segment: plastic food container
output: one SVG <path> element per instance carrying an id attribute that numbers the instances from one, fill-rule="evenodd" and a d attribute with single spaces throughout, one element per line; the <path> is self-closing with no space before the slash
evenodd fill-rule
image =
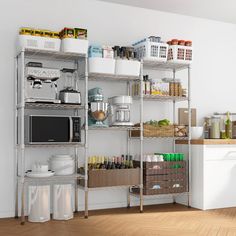
<path id="1" fill-rule="evenodd" d="M 110 74 L 114 74 L 115 72 L 115 60 L 113 59 L 108 58 L 104 58 L 92 57 L 94 58 L 89 58 L 89 73 L 95 73 Z"/>
<path id="2" fill-rule="evenodd" d="M 50 158 L 50 162 L 51 170 L 55 172 L 55 175 L 70 175 L 74 174 L 75 170 L 75 162 L 74 158 L 69 155 L 55 155 Z"/>
<path id="3" fill-rule="evenodd" d="M 72 191 L 72 186 L 71 184 L 67 184 L 59 185 L 57 184 L 53 186 L 53 219 L 56 220 L 68 220 L 73 218 L 73 210 Z"/>
<path id="4" fill-rule="evenodd" d="M 154 41 L 154 43 L 151 38 L 146 38 L 142 40 L 133 44 L 135 53 L 136 53 L 136 57 L 139 59 L 143 59 L 149 61 L 165 62 L 167 61 L 168 47 L 169 45 L 165 43 L 157 42 Z"/>
<path id="5" fill-rule="evenodd" d="M 86 55 L 88 51 L 88 40 L 82 39 L 69 38 L 65 38 L 61 40 L 61 51 L 71 53 L 75 53 L 84 54 Z"/>
<path id="6" fill-rule="evenodd" d="M 28 207 L 28 220 L 31 222 L 45 222 L 50 220 L 50 185 L 46 185 L 42 186 L 30 186 L 28 187 L 29 193 L 28 191 L 29 196 Z"/>
<path id="7" fill-rule="evenodd" d="M 131 60 L 117 59 L 116 61 L 115 72 L 117 75 L 132 76 L 139 76 L 140 72 L 140 62 L 135 60 Z"/>
<path id="8" fill-rule="evenodd" d="M 103 50 L 101 46 L 97 45 L 90 45 L 89 48 L 89 55 L 87 56 L 92 57 L 97 57 L 102 58 L 103 56 Z"/>
<path id="9" fill-rule="evenodd" d="M 60 51 L 61 40 L 57 38 L 43 37 L 39 36 L 25 35 L 19 35 L 18 44 L 18 50 L 20 51 L 26 49 L 47 50 L 50 51 Z"/>

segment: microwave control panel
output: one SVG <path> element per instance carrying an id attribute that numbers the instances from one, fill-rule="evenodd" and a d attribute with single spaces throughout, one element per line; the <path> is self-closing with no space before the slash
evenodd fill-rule
<path id="1" fill-rule="evenodd" d="M 72 118 L 73 122 L 73 140 L 71 141 L 76 142 L 81 142 L 81 118 L 79 117 L 74 117 Z"/>

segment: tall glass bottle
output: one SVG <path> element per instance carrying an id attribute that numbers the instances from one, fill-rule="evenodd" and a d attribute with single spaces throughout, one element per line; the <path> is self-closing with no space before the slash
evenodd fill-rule
<path id="1" fill-rule="evenodd" d="M 225 132 L 226 138 L 231 139 L 232 139 L 232 121 L 230 117 L 230 113 L 228 112 L 227 111 L 227 115 L 225 123 Z"/>

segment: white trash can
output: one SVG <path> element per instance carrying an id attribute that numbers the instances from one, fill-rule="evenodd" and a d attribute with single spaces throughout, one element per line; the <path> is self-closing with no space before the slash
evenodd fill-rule
<path id="1" fill-rule="evenodd" d="M 73 210 L 72 191 L 72 185 L 70 184 L 64 184 L 62 185 L 54 185 L 53 190 L 53 219 L 56 220 L 68 220 L 73 218 Z"/>
<path id="2" fill-rule="evenodd" d="M 29 202 L 28 213 L 28 221 L 33 222 L 45 222 L 50 220 L 50 185 L 45 185 L 43 186 L 29 186 L 29 199 L 28 204 Z"/>

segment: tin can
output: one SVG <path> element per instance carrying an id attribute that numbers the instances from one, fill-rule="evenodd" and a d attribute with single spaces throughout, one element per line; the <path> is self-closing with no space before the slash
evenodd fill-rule
<path id="1" fill-rule="evenodd" d="M 87 39 L 87 29 L 79 28 L 74 28 L 75 38 L 82 39 Z"/>
<path id="2" fill-rule="evenodd" d="M 60 37 L 63 39 L 64 38 L 75 38 L 75 30 L 72 28 L 64 28 L 60 33 Z"/>
<path id="3" fill-rule="evenodd" d="M 24 28 L 20 28 L 19 33 L 21 35 L 32 35 L 33 31 L 33 29 L 32 28 L 22 27 Z"/>

